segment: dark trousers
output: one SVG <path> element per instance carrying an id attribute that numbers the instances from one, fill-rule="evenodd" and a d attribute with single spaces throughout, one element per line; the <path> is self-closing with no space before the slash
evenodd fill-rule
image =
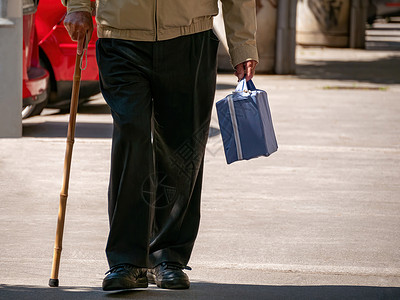
<path id="1" fill-rule="evenodd" d="M 97 43 L 97 57 L 100 75 L 100 84 L 103 95 L 111 110 L 113 118 L 113 133 L 109 190 L 109 214 L 110 230 L 106 250 L 109 267 L 122 263 L 129 263 L 139 267 L 152 267 L 164 261 L 174 262 L 185 266 L 189 260 L 198 230 L 200 217 L 200 203 L 204 155 L 207 139 L 216 84 L 216 56 L 218 40 L 211 30 L 165 41 L 143 42 L 114 39 L 99 39 Z"/>

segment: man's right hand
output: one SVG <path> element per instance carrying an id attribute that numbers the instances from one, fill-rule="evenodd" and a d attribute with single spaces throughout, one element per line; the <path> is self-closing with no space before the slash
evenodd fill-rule
<path id="1" fill-rule="evenodd" d="M 88 41 L 89 42 L 92 35 L 93 29 L 93 22 L 91 13 L 87 12 L 83 12 L 77 11 L 78 12 L 73 12 L 69 14 L 65 17 L 64 24 L 72 40 L 78 42 L 77 50 L 77 54 L 80 55 L 83 53 L 83 49 L 85 44 L 85 39 L 87 35 Z"/>

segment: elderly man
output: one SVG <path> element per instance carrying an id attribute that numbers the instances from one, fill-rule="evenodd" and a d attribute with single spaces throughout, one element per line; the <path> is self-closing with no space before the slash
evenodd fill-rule
<path id="1" fill-rule="evenodd" d="M 187 266 L 199 227 L 203 162 L 216 84 L 216 56 L 219 41 L 213 32 L 213 16 L 218 14 L 217 0 L 97 0 L 96 11 L 97 30 L 99 38 L 97 45 L 97 56 L 102 94 L 110 107 L 113 119 L 113 134 L 108 202 L 110 228 L 106 251 L 110 269 L 103 281 L 103 290 L 115 290 L 147 287 L 148 283 L 156 283 L 159 288 L 185 289 L 190 287 L 189 278 L 183 271 Z M 255 0 L 222 0 L 223 13 L 232 64 L 235 68 L 235 76 L 251 80 L 258 59 L 255 39 L 256 23 Z M 82 53 L 85 37 L 89 38 L 93 32 L 91 0 L 62 0 L 68 11 L 64 23 L 72 39 L 78 42 L 78 53 Z"/>

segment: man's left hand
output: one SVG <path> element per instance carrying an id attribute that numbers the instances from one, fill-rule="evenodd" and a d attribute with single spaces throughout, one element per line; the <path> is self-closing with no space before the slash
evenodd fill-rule
<path id="1" fill-rule="evenodd" d="M 237 76 L 240 82 L 240 80 L 245 76 L 246 76 L 246 81 L 248 81 L 252 79 L 255 73 L 255 69 L 257 64 L 257 61 L 253 60 L 248 60 L 250 61 L 246 61 L 235 66 L 235 76 Z"/>

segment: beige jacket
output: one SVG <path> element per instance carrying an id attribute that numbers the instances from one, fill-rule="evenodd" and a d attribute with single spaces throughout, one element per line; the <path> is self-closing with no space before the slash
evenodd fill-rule
<path id="1" fill-rule="evenodd" d="M 114 38 L 141 41 L 154 41 L 171 39 L 179 36 L 196 33 L 211 29 L 213 25 L 213 16 L 218 14 L 217 0 L 96 0 L 96 11 L 97 33 L 100 38 Z M 231 60 L 233 66 L 248 60 L 258 60 L 255 37 L 256 29 L 256 21 L 255 0 L 222 0 L 226 32 Z M 63 4 L 67 6 L 68 12 L 83 11 L 91 12 L 90 0 L 61 0 Z"/>

